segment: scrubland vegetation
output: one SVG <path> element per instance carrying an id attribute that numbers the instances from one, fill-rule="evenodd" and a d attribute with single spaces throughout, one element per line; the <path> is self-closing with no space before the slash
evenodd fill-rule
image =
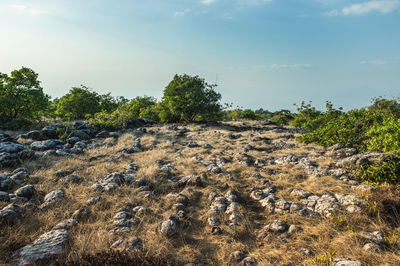
<path id="1" fill-rule="evenodd" d="M 400 103 L 398 99 L 375 98 L 369 107 L 345 111 L 327 101 L 325 110 L 318 110 L 309 103 L 302 102 L 295 113 L 285 109 L 274 112 L 236 108 L 232 104 L 223 106 L 216 85 L 209 84 L 198 76 L 176 75 L 166 87 L 160 100 L 150 96 L 138 96 L 132 99 L 100 94 L 85 86 L 73 88 L 64 96 L 52 100 L 41 88 L 37 73 L 26 67 L 8 74 L 0 74 L 0 127 L 8 133 L 1 133 L 0 156 L 14 158 L 12 165 L 5 164 L 0 173 L 0 262 L 23 265 L 27 263 L 74 265 L 182 265 L 189 263 L 218 265 L 400 265 L 400 193 Z M 19 154 L 23 149 L 29 150 L 15 160 L 12 149 Z M 55 127 L 50 138 L 49 128 L 44 125 Z M 20 133 L 33 129 L 40 129 L 26 134 Z M 40 253 L 39 247 L 50 251 Z M 57 234 L 56 244 L 51 234 Z M 63 248 L 54 252 L 53 246 Z"/>

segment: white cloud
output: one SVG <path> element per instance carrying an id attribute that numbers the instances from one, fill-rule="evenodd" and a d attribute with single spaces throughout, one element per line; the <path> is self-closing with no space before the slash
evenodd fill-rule
<path id="1" fill-rule="evenodd" d="M 212 4 L 216 2 L 216 0 L 202 0 L 201 3 L 209 5 L 210 4 Z"/>
<path id="2" fill-rule="evenodd" d="M 374 65 L 382 65 L 395 64 L 399 64 L 399 61 L 393 61 L 377 60 L 373 60 L 371 61 L 361 61 L 360 64 L 363 65 L 369 65 L 367 64 Z"/>
<path id="3" fill-rule="evenodd" d="M 15 10 L 16 10 L 21 13 L 35 15 L 40 15 L 48 13 L 46 12 L 45 11 L 40 9 L 34 8 L 21 4 L 13 4 L 15 5 L 10 5 L 10 9 L 11 8 Z"/>
<path id="4" fill-rule="evenodd" d="M 184 16 L 191 11 L 189 10 L 191 9 L 186 9 L 182 11 L 176 11 L 174 14 L 175 17 L 180 17 Z"/>
<path id="5" fill-rule="evenodd" d="M 271 67 L 269 68 L 276 69 L 292 69 L 309 68 L 313 68 L 313 65 L 309 64 L 273 64 L 269 66 Z"/>
<path id="6" fill-rule="evenodd" d="M 333 10 L 325 12 L 324 15 L 329 16 L 337 16 L 341 15 L 345 16 L 356 15 L 362 15 L 367 14 L 373 12 L 378 12 L 384 14 L 392 13 L 400 9 L 400 0 L 372 0 L 374 1 L 369 1 L 348 6 L 347 6 L 340 10 Z"/>

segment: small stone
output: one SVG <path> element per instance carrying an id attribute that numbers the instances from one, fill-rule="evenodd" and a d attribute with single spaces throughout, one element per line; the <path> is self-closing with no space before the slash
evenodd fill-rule
<path id="1" fill-rule="evenodd" d="M 301 253 L 304 255 L 309 257 L 313 256 L 313 252 L 306 248 L 300 248 L 299 251 Z"/>
<path id="2" fill-rule="evenodd" d="M 291 234 L 293 234 L 302 230 L 302 228 L 296 225 L 290 225 L 288 229 L 288 233 Z"/>
<path id="3" fill-rule="evenodd" d="M 381 251 L 381 247 L 378 245 L 374 243 L 368 243 L 363 246 L 363 250 L 373 252 L 377 252 Z"/>
<path id="4" fill-rule="evenodd" d="M 67 229 L 71 228 L 79 223 L 78 222 L 78 221 L 74 219 L 69 219 L 65 220 L 57 224 L 53 229 L 53 230 L 62 229 Z"/>
<path id="5" fill-rule="evenodd" d="M 244 253 L 240 251 L 236 251 L 232 253 L 231 253 L 228 258 L 229 263 L 235 264 L 236 263 L 240 263 L 245 257 Z"/>
<path id="6" fill-rule="evenodd" d="M 333 266 L 363 266 L 363 264 L 362 263 L 358 261 L 345 258 L 335 258 L 333 262 Z"/>
<path id="7" fill-rule="evenodd" d="M 150 211 L 147 207 L 143 206 L 137 206 L 133 208 L 132 211 L 136 216 L 142 216 L 146 214 L 150 213 Z"/>
<path id="8" fill-rule="evenodd" d="M 287 224 L 286 223 L 279 220 L 275 220 L 275 221 L 267 225 L 267 229 L 271 232 L 276 233 L 281 233 L 285 232 L 288 228 Z"/>
<path id="9" fill-rule="evenodd" d="M 346 210 L 348 213 L 361 213 L 362 209 L 358 206 L 354 205 L 351 205 L 347 207 Z"/>
<path id="10" fill-rule="evenodd" d="M 90 214 L 90 210 L 87 208 L 82 208 L 77 210 L 72 214 L 72 218 L 78 220 L 78 221 L 87 219 Z"/>
<path id="11" fill-rule="evenodd" d="M 180 211 L 185 209 L 185 205 L 184 205 L 181 203 L 176 203 L 178 204 L 174 204 L 173 207 L 175 211 Z"/>
<path id="12" fill-rule="evenodd" d="M 121 239 L 117 241 L 112 244 L 111 249 L 117 250 L 121 252 L 134 252 L 142 249 L 143 245 L 143 243 L 141 239 L 136 237 L 132 237 L 128 239 Z"/>
<path id="13" fill-rule="evenodd" d="M 86 203 L 88 206 L 96 204 L 101 198 L 98 196 L 94 196 L 96 197 L 92 197 L 87 200 Z"/>
<path id="14" fill-rule="evenodd" d="M 160 233 L 167 237 L 171 237 L 177 233 L 178 229 L 178 227 L 176 219 L 170 220 L 172 219 L 170 219 L 163 222 L 159 225 Z M 179 219 L 180 218 L 176 217 L 178 220 L 179 222 Z"/>
<path id="15" fill-rule="evenodd" d="M 247 266 L 245 265 L 255 265 L 257 264 L 257 260 L 255 258 L 251 257 L 246 257 L 242 260 L 241 265 Z"/>
<path id="16" fill-rule="evenodd" d="M 377 244 L 384 244 L 385 242 L 384 235 L 383 233 L 378 231 L 370 232 L 366 232 L 362 231 L 364 232 L 360 232 L 360 236 Z"/>

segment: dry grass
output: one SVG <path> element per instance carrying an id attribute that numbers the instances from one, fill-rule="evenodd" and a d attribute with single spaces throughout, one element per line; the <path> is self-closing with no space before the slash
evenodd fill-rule
<path id="1" fill-rule="evenodd" d="M 321 156 L 324 149 L 316 145 L 306 145 L 281 137 L 287 135 L 267 130 L 260 132 L 248 131 L 238 132 L 243 136 L 236 140 L 226 137 L 232 132 L 222 128 L 205 128 L 194 125 L 185 137 L 176 137 L 174 131 L 168 130 L 166 126 L 155 126 L 147 129 L 149 133 L 143 134 L 138 132 L 128 133 L 119 138 L 117 144 L 111 147 L 90 150 L 74 158 L 51 158 L 23 163 L 31 173 L 28 183 L 34 184 L 38 192 L 35 202 L 40 204 L 45 194 L 56 189 L 64 189 L 66 200 L 46 210 L 29 212 L 20 225 L 2 228 L 0 239 L 0 261 L 4 261 L 17 249 L 31 242 L 40 235 L 50 230 L 59 222 L 70 217 L 75 210 L 86 206 L 86 200 L 93 196 L 101 196 L 101 200 L 89 208 L 91 212 L 89 218 L 70 230 L 73 241 L 58 263 L 69 265 L 87 265 L 143 262 L 145 266 L 158 262 L 162 264 L 203 263 L 222 266 L 233 251 L 240 250 L 257 259 L 260 265 L 311 265 L 313 257 L 302 255 L 299 248 L 307 248 L 317 256 L 322 256 L 331 249 L 335 251 L 337 257 L 347 257 L 360 260 L 367 265 L 400 265 L 399 243 L 399 218 L 400 194 L 398 188 L 380 188 L 368 196 L 368 204 L 378 202 L 375 210 L 367 209 L 360 215 L 343 215 L 331 219 L 306 217 L 292 214 L 267 214 L 249 195 L 253 186 L 262 187 L 266 180 L 272 181 L 277 188 L 277 197 L 293 201 L 298 201 L 289 194 L 293 188 L 301 188 L 318 195 L 328 192 L 355 193 L 351 186 L 329 176 L 316 179 L 308 178 L 302 168 L 288 165 L 274 165 L 261 168 L 239 162 L 244 149 L 249 144 L 257 149 L 246 152 L 251 157 L 262 160 L 270 156 L 278 157 L 289 154 L 300 156 L 314 156 L 320 166 L 326 167 L 332 163 L 332 159 Z M 223 235 L 211 235 L 207 220 L 210 203 L 208 196 L 213 190 L 222 196 L 229 190 L 234 190 L 239 197 L 240 213 L 243 218 L 238 226 L 230 226 L 226 215 L 221 215 Z M 135 188 L 123 185 L 113 192 L 94 192 L 89 187 L 100 178 L 111 172 L 124 172 L 132 160 L 139 168 L 136 178 L 144 178 L 153 189 L 151 198 L 143 198 Z M 184 194 L 190 199 L 186 208 L 187 218 L 182 220 L 180 231 L 175 238 L 167 239 L 157 232 L 158 225 L 176 211 L 171 208 L 175 202 L 168 194 L 172 192 Z M 140 218 L 140 224 L 121 236 L 109 234 L 115 213 L 121 208 L 128 205 L 134 206 L 141 205 L 147 206 L 152 212 Z M 202 187 L 178 188 L 166 180 L 156 163 L 161 160 L 173 164 L 172 174 L 176 177 L 207 173 Z M 276 219 L 284 220 L 289 224 L 299 225 L 303 230 L 287 237 L 287 241 L 277 235 L 269 236 L 268 241 L 259 238 L 259 234 L 264 232 L 263 226 Z M 356 233 L 362 230 L 367 231 L 380 230 L 386 232 L 388 242 L 381 253 L 369 252 L 362 250 L 364 243 Z M 108 251 L 114 240 L 136 236 L 143 240 L 143 254 L 134 254 L 127 257 Z M 228 160 L 223 167 L 233 176 L 207 172 L 207 168 L 195 161 L 194 156 L 210 163 L 215 163 L 220 156 Z M 64 184 L 62 180 L 56 180 L 55 172 L 60 169 L 71 170 L 83 180 L 77 184 Z M 294 149 L 274 150 L 256 138 L 266 138 L 295 144 Z M 116 159 L 121 149 L 133 146 L 137 136 L 142 136 L 141 141 L 144 151 Z M 200 145 L 211 144 L 212 149 L 186 147 L 189 142 L 196 142 Z M 268 169 L 275 170 L 277 174 L 269 174 Z M 236 127 L 243 126 L 242 122 L 235 122 Z M 105 142 L 114 142 L 112 138 Z"/>

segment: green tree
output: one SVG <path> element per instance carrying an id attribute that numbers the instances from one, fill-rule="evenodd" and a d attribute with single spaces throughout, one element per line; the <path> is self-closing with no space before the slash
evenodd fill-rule
<path id="1" fill-rule="evenodd" d="M 187 122 L 191 122 L 197 120 L 215 120 L 220 118 L 222 107 L 220 103 L 221 95 L 214 90 L 217 85 L 209 85 L 202 79 L 197 76 L 190 76 L 185 74 L 183 75 L 175 75 L 173 79 L 164 90 L 163 97 L 158 107 L 159 111 L 159 115 L 162 122 L 178 122 L 182 121 Z"/>
<path id="2" fill-rule="evenodd" d="M 109 113 L 117 109 L 121 104 L 126 102 L 126 99 L 122 97 L 116 98 L 112 97 L 109 93 L 103 95 L 99 95 L 96 91 L 91 91 L 88 87 L 81 85 L 81 87 L 74 87 L 65 95 L 58 99 L 55 99 L 53 104 L 55 109 L 55 114 L 60 117 L 66 118 L 77 119 L 82 119 L 88 116 L 91 116 L 98 112 L 103 111 Z"/>
<path id="3" fill-rule="evenodd" d="M 44 115 L 46 110 L 48 110 L 49 102 L 49 96 L 44 93 L 39 81 L 38 80 L 38 74 L 29 68 L 23 67 L 21 69 L 12 71 L 10 77 L 6 74 L 0 73 L 0 123 L 3 124 L 18 119 L 26 120 L 32 122 L 40 119 L 42 115 Z"/>

